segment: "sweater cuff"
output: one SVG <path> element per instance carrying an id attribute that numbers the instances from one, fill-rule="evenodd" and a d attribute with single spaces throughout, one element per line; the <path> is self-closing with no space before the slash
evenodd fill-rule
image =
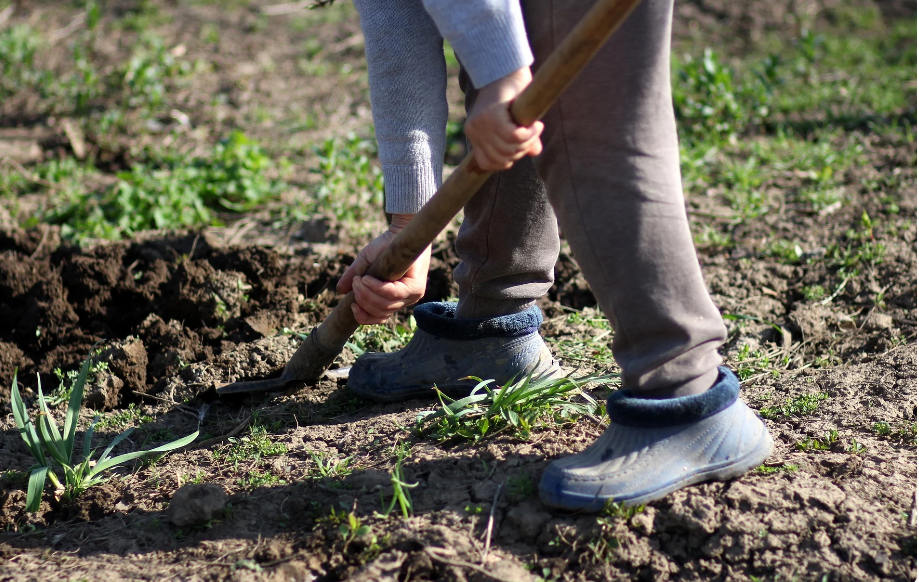
<path id="1" fill-rule="evenodd" d="M 395 214 L 416 214 L 423 206 L 436 192 L 441 182 L 435 176 L 434 169 L 428 165 L 413 165 L 409 166 L 389 165 L 383 165 L 383 171 L 385 190 L 385 212 Z"/>
<path id="2" fill-rule="evenodd" d="M 523 20 L 518 3 L 512 2 L 513 9 L 509 12 L 491 13 L 491 17 L 473 25 L 466 27 L 457 35 L 450 35 L 449 40 L 463 66 L 469 74 L 474 86 L 478 89 L 533 63 L 533 57 L 527 38 Z"/>

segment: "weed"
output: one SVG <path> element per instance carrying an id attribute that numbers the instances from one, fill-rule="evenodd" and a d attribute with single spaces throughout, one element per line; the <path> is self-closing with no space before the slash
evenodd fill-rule
<path id="1" fill-rule="evenodd" d="M 265 457 L 281 455 L 288 452 L 286 445 L 272 441 L 265 426 L 260 422 L 256 421 L 250 426 L 248 435 L 240 438 L 234 437 L 228 438 L 230 444 L 213 452 L 213 458 L 231 463 L 236 466 L 240 463 L 246 461 L 258 461 Z"/>
<path id="2" fill-rule="evenodd" d="M 390 476 L 391 483 L 393 488 L 392 498 L 388 507 L 384 510 L 383 514 L 389 516 L 397 504 L 403 517 L 408 518 L 412 513 L 412 502 L 409 489 L 419 486 L 417 482 L 411 484 L 407 483 L 403 468 L 403 463 L 409 451 L 404 447 L 397 447 L 396 461 Z"/>
<path id="3" fill-rule="evenodd" d="M 634 516 L 644 511 L 645 505 L 627 505 L 623 502 L 616 502 L 612 500 L 608 500 L 604 505 L 598 515 L 598 523 L 601 519 L 604 524 L 610 524 L 617 520 L 629 521 Z"/>
<path id="4" fill-rule="evenodd" d="M 820 285 L 813 285 L 809 286 L 804 286 L 802 289 L 802 293 L 805 299 L 809 301 L 816 301 L 824 298 L 826 294 L 826 291 L 824 287 Z"/>
<path id="5" fill-rule="evenodd" d="M 287 484 L 286 482 L 272 473 L 258 470 L 248 471 L 243 477 L 237 479 L 236 483 L 241 487 L 247 489 L 253 489 L 258 487 Z"/>
<path id="6" fill-rule="evenodd" d="M 406 326 L 397 323 L 392 327 L 383 325 L 367 326 L 360 326 L 352 336 L 351 340 L 345 344 L 357 357 L 369 351 L 390 353 L 397 351 L 406 345 L 412 338 L 416 328 L 414 317 L 410 316 Z"/>
<path id="7" fill-rule="evenodd" d="M 315 150 L 319 165 L 310 171 L 320 176 L 320 185 L 315 194 L 315 200 L 309 212 L 329 212 L 341 223 L 348 225 L 349 232 L 357 229 L 356 235 L 372 231 L 376 228 L 372 223 L 368 224 L 368 219 L 375 214 L 381 216 L 383 200 L 383 177 L 381 169 L 374 161 L 376 154 L 376 146 L 372 140 L 360 138 L 351 133 L 342 141 L 335 138 L 327 140 Z"/>
<path id="8" fill-rule="evenodd" d="M 806 394 L 797 396 L 789 399 L 781 406 L 765 407 L 760 410 L 760 414 L 765 418 L 775 420 L 781 417 L 798 417 L 813 414 L 818 409 L 820 402 L 829 398 L 829 394 L 824 393 Z"/>
<path id="9" fill-rule="evenodd" d="M 168 452 L 185 446 L 194 441 L 199 434 L 197 430 L 186 437 L 146 451 L 138 451 L 110 457 L 114 447 L 130 435 L 134 428 L 126 429 L 112 441 L 97 460 L 93 462 L 92 436 L 98 420 L 98 415 L 85 433 L 83 440 L 83 459 L 77 463 L 74 459 L 76 432 L 86 379 L 89 373 L 91 358 L 87 358 L 73 387 L 62 430 L 60 430 L 52 415 L 41 389 L 40 376 L 38 382 L 38 431 L 30 417 L 20 394 L 15 372 L 11 392 L 11 399 L 15 420 L 20 433 L 36 464 L 30 468 L 26 510 L 32 512 L 38 511 L 46 478 L 50 480 L 56 488 L 64 490 L 62 495 L 65 500 L 72 500 L 86 490 L 109 479 L 103 473 L 125 462 L 151 454 Z M 54 469 L 56 465 L 64 474 L 64 484 L 59 480 Z"/>
<path id="10" fill-rule="evenodd" d="M 314 478 L 335 477 L 346 476 L 352 473 L 351 463 L 352 457 L 349 456 L 342 460 L 316 452 L 309 452 L 310 456 L 314 462 L 315 469 L 310 472 Z"/>
<path id="11" fill-rule="evenodd" d="M 112 412 L 102 417 L 98 424 L 99 428 L 120 428 L 133 423 L 141 424 L 153 422 L 154 418 L 143 413 L 135 403 L 130 403 L 127 409 Z"/>
<path id="12" fill-rule="evenodd" d="M 749 124 L 761 122 L 769 113 L 778 62 L 777 58 L 771 57 L 765 60 L 753 71 L 752 78 L 742 78 L 732 69 L 724 64 L 710 48 L 706 48 L 699 59 L 688 55 L 676 64 L 673 91 L 674 108 L 680 123 L 683 138 L 692 141 L 718 140 L 734 136 L 746 129 Z"/>
<path id="13" fill-rule="evenodd" d="M 508 479 L 507 486 L 508 496 L 514 501 L 521 501 L 531 497 L 535 497 L 538 491 L 536 485 L 530 475 L 522 473 Z"/>
<path id="14" fill-rule="evenodd" d="M 779 259 L 786 264 L 797 264 L 803 255 L 803 251 L 798 243 L 782 239 L 775 239 L 770 244 L 767 250 L 768 255 Z"/>
<path id="15" fill-rule="evenodd" d="M 151 163 L 134 165 L 129 171 L 118 173 L 118 183 L 102 191 L 75 195 L 68 194 L 54 204 L 41 218 L 53 224 L 62 224 L 62 236 L 78 239 L 84 237 L 111 238 L 131 236 L 139 230 L 160 229 L 219 223 L 214 211 L 244 212 L 278 197 L 285 184 L 269 175 L 276 172 L 277 166 L 259 146 L 238 132 L 233 132 L 227 139 L 217 144 L 210 155 L 190 160 L 175 156 L 155 160 Z"/>
<path id="16" fill-rule="evenodd" d="M 71 370 L 66 373 L 62 372 L 61 368 L 55 368 L 53 372 L 59 381 L 59 386 L 53 390 L 47 399 L 48 404 L 52 406 L 57 406 L 70 400 L 74 384 L 78 381 L 80 373 L 76 370 Z M 93 382 L 98 381 L 101 373 L 108 370 L 108 363 L 100 361 L 93 360 L 90 366 L 88 380 L 92 378 Z M 98 351 L 92 355 L 98 355 Z"/>
<path id="17" fill-rule="evenodd" d="M 874 423 L 872 428 L 875 433 L 879 436 L 887 436 L 891 434 L 891 429 L 890 424 L 884 421 Z"/>
<path id="18" fill-rule="evenodd" d="M 847 452 L 857 455 L 863 453 L 866 449 L 865 445 L 852 438 L 850 444 L 851 445 L 847 448 Z"/>
<path id="19" fill-rule="evenodd" d="M 773 466 L 761 465 L 755 469 L 756 472 L 765 475 L 770 475 L 785 472 L 795 472 L 800 468 L 796 465 L 787 463 L 779 466 Z"/>
<path id="20" fill-rule="evenodd" d="M 36 79 L 36 74 L 34 68 L 34 59 L 39 46 L 39 34 L 28 25 L 16 25 L 0 32 L 0 97 L 11 95 L 21 90 L 22 86 L 34 83 Z"/>
<path id="21" fill-rule="evenodd" d="M 441 404 L 440 410 L 426 411 L 419 414 L 416 421 L 417 430 L 421 431 L 425 424 L 433 422 L 431 433 L 437 440 L 447 440 L 457 438 L 477 441 L 508 429 L 520 438 L 527 439 L 533 427 L 550 422 L 569 421 L 581 415 L 597 413 L 600 405 L 581 388 L 592 382 L 604 382 L 610 380 L 612 376 L 552 379 L 534 379 L 529 376 L 519 380 L 511 380 L 496 390 L 489 387 L 493 380 L 481 380 L 468 396 L 458 400 L 451 399 L 435 388 Z M 581 403 L 572 401 L 573 396 L 580 396 L 587 402 Z"/>
<path id="22" fill-rule="evenodd" d="M 830 450 L 833 444 L 838 441 L 838 432 L 834 429 L 826 433 L 824 437 L 814 437 L 806 439 L 795 444 L 795 449 L 802 451 Z"/>

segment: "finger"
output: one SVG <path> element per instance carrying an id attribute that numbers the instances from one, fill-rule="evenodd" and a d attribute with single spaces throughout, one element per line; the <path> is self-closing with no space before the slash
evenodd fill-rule
<path id="1" fill-rule="evenodd" d="M 390 301 L 376 294 L 372 291 L 368 289 L 361 278 L 355 278 L 354 285 L 355 298 L 362 308 L 373 316 L 382 317 L 387 317 L 399 309 L 404 306 L 404 301 Z"/>
<path id="2" fill-rule="evenodd" d="M 540 136 L 535 136 L 525 144 L 524 143 L 523 150 L 525 155 L 538 156 L 542 151 L 542 144 Z"/>
<path id="3" fill-rule="evenodd" d="M 534 122 L 534 125 L 529 127 L 517 127 L 513 133 L 512 139 L 514 143 L 521 144 L 531 141 L 534 137 L 538 137 L 542 132 L 541 128 L 538 128 Z"/>
<path id="4" fill-rule="evenodd" d="M 368 261 L 363 253 L 357 255 L 357 257 L 353 263 L 348 267 L 336 286 L 336 291 L 343 294 L 351 291 L 353 279 L 357 276 L 362 275 L 366 271 L 369 266 Z"/>
<path id="5" fill-rule="evenodd" d="M 368 276 L 364 276 L 361 281 L 364 286 L 378 296 L 392 303 L 402 303 L 401 307 L 407 302 L 418 296 L 419 287 L 421 287 L 423 296 L 423 285 L 419 285 L 417 281 L 404 276 L 400 281 L 382 281 Z"/>
<path id="6" fill-rule="evenodd" d="M 497 171 L 509 169 L 514 164 L 504 156 L 499 155 L 491 146 L 491 144 L 485 143 L 480 146 L 478 154 L 476 156 L 477 160 L 482 168 L 489 171 Z"/>
<path id="7" fill-rule="evenodd" d="M 353 303 L 351 308 L 357 322 L 362 325 L 372 325 L 384 323 L 387 318 L 383 318 L 373 317 L 357 304 Z"/>

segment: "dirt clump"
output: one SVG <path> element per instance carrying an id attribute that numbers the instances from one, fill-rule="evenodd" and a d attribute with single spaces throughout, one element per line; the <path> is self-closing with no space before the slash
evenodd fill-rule
<path id="1" fill-rule="evenodd" d="M 173 496 L 167 509 L 166 514 L 170 522 L 179 527 L 185 527 L 204 524 L 222 513 L 227 503 L 227 495 L 223 488 L 218 485 L 210 484 L 189 484 L 178 489 Z"/>

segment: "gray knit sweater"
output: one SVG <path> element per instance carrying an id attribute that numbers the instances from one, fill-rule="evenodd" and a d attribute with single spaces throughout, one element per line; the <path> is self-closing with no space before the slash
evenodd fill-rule
<path id="1" fill-rule="evenodd" d="M 446 86 L 446 68 L 443 51 L 443 38 L 450 42 L 475 86 L 479 88 L 532 63 L 533 59 L 526 36 L 519 0 L 354 0 L 360 14 L 367 56 L 372 109 L 386 189 L 386 211 L 392 213 L 416 213 L 441 185 L 447 115 Z"/>

